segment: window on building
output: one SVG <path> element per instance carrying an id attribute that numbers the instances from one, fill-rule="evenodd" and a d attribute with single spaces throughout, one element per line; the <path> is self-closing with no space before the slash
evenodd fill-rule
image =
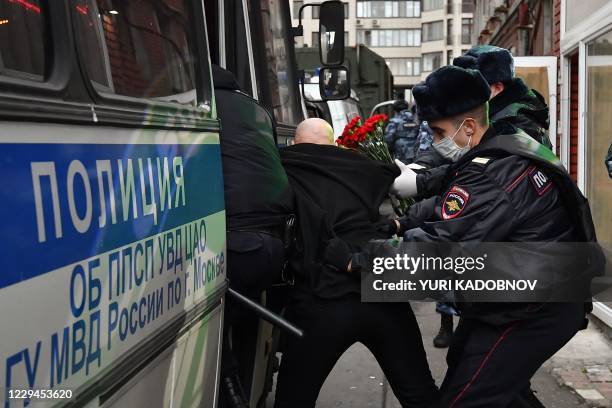
<path id="1" fill-rule="evenodd" d="M 357 1 L 357 18 L 387 18 L 410 17 L 420 17 L 421 9 L 420 1 L 413 0 L 393 1 Z"/>
<path id="2" fill-rule="evenodd" d="M 442 52 L 436 52 L 434 53 L 426 53 L 422 55 L 423 61 L 423 68 L 422 68 L 424 72 L 429 72 L 437 69 L 441 67 L 442 59 L 443 57 Z"/>
<path id="3" fill-rule="evenodd" d="M 417 76 L 421 74 L 421 58 L 389 58 L 385 60 L 391 71 L 394 76 Z"/>
<path id="4" fill-rule="evenodd" d="M 319 5 L 315 5 L 313 6 L 312 7 L 312 19 L 319 19 L 320 13 L 320 7 Z M 349 18 L 349 6 L 347 2 L 343 3 L 344 9 L 344 18 L 347 19 Z"/>
<path id="5" fill-rule="evenodd" d="M 446 41 L 447 45 L 452 45 L 453 43 L 453 19 L 448 19 L 447 22 L 447 28 Z"/>
<path id="6" fill-rule="evenodd" d="M 452 50 L 449 50 L 447 53 L 447 65 L 452 65 L 453 58 L 453 54 Z"/>
<path id="7" fill-rule="evenodd" d="M 292 16 L 294 19 L 298 19 L 299 17 L 299 11 L 302 6 L 303 6 L 304 2 L 305 1 L 298 0 L 300 1 L 294 0 L 293 3 L 292 12 Z"/>
<path id="8" fill-rule="evenodd" d="M 318 47 L 320 46 L 320 36 L 318 31 L 314 31 L 316 32 L 312 32 L 311 43 L 311 47 L 319 48 Z"/>
<path id="9" fill-rule="evenodd" d="M 191 105 L 196 104 L 196 48 L 192 41 L 195 36 L 191 31 L 190 14 L 189 1 L 172 1 L 171 5 L 159 7 L 151 1 L 113 1 L 113 13 L 104 11 L 109 9 L 105 0 L 86 0 L 79 3 L 77 22 L 79 49 L 91 56 L 91 49 L 104 52 L 96 57 L 85 58 L 86 69 L 94 85 L 98 90 L 136 98 L 145 98 Z"/>
<path id="10" fill-rule="evenodd" d="M 471 18 L 463 18 L 462 21 L 462 29 L 461 38 L 462 44 L 471 44 L 472 29 L 473 23 L 473 19 Z"/>
<path id="11" fill-rule="evenodd" d="M 565 30 L 568 31 L 574 28 L 587 19 L 588 17 L 597 12 L 603 7 L 609 4 L 609 0 L 565 0 L 565 20 L 566 18 Z"/>
<path id="12" fill-rule="evenodd" d="M 422 25 L 423 40 L 422 38 L 422 42 L 431 41 L 442 40 L 444 35 L 444 27 L 443 21 L 436 21 L 434 22 L 426 23 Z"/>
<path id="13" fill-rule="evenodd" d="M 422 10 L 425 11 L 429 11 L 433 10 L 442 9 L 444 6 L 444 0 L 423 0 L 422 3 Z"/>
<path id="14" fill-rule="evenodd" d="M 381 29 L 379 30 L 357 30 L 357 42 L 373 47 L 417 47 L 421 45 L 421 29 Z"/>
<path id="15" fill-rule="evenodd" d="M 461 5 L 461 9 L 462 13 L 473 13 L 474 11 L 474 3 L 470 0 L 463 0 Z"/>
<path id="16" fill-rule="evenodd" d="M 46 2 L 30 0 L 28 7 L 17 1 L 0 1 L 0 74 L 41 81 L 43 80 L 48 69 L 45 50 L 52 50 L 49 45 L 50 37 L 46 25 L 47 13 L 45 7 L 41 4 Z"/>

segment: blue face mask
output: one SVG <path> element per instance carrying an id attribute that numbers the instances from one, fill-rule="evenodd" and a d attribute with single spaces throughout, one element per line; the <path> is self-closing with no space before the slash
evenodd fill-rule
<path id="1" fill-rule="evenodd" d="M 456 136 L 463 126 L 465 119 L 464 119 L 459 127 L 454 134 L 450 137 L 445 137 L 441 140 L 432 144 L 433 148 L 443 157 L 455 163 L 471 149 L 471 135 L 469 138 L 468 144 L 464 147 L 458 146 L 454 141 L 455 136 Z"/>

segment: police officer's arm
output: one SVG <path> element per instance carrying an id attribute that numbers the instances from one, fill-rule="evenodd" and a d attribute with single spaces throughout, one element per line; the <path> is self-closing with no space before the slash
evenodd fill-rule
<path id="1" fill-rule="evenodd" d="M 460 172 L 459 176 L 454 179 L 443 196 L 432 198 L 427 207 L 431 215 L 428 221 L 424 222 L 418 227 L 407 231 L 404 235 L 404 239 L 408 241 L 426 242 L 497 241 L 505 241 L 510 231 L 514 228 L 517 218 L 516 210 L 504 188 L 488 175 L 486 170 L 477 165 L 470 164 Z"/>
<path id="2" fill-rule="evenodd" d="M 411 206 L 405 215 L 397 220 L 398 226 L 397 234 L 401 236 L 406 231 L 421 226 L 428 220 L 433 218 L 434 212 L 437 205 L 439 205 L 439 197 L 430 197 L 430 198 L 417 202 Z"/>
<path id="3" fill-rule="evenodd" d="M 446 183 L 447 172 L 450 166 L 451 165 L 444 165 L 426 170 L 417 174 L 416 180 L 417 190 L 417 194 L 416 199 L 422 199 L 431 197 L 440 194 L 442 189 L 445 187 Z"/>

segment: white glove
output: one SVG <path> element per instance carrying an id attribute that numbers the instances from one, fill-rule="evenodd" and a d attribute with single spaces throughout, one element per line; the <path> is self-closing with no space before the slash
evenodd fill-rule
<path id="1" fill-rule="evenodd" d="M 417 173 L 410 168 L 398 159 L 395 159 L 395 162 L 401 171 L 401 173 L 395 180 L 391 188 L 391 192 L 395 193 L 403 198 L 413 197 L 417 195 L 417 182 L 416 184 Z"/>
<path id="2" fill-rule="evenodd" d="M 407 167 L 413 170 L 416 170 L 425 169 L 425 166 L 420 165 L 415 163 L 410 163 L 412 164 L 407 165 Z"/>

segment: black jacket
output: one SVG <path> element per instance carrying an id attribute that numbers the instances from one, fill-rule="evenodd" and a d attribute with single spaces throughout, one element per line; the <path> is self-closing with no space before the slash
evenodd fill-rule
<path id="1" fill-rule="evenodd" d="M 296 250 L 292 254 L 289 265 L 296 278 L 295 295 L 315 295 L 322 298 L 336 298 L 351 294 L 360 294 L 359 275 L 338 271 L 323 263 L 324 249 L 330 239 L 337 237 L 348 243 L 356 253 L 368 240 L 384 236 L 377 232 L 376 225 L 380 218 L 379 207 L 386 197 L 390 186 L 399 174 L 399 170 L 395 165 L 385 164 L 371 160 L 354 151 L 331 146 L 304 143 L 291 146 L 281 150 L 281 158 L 296 197 L 296 213 L 298 229 Z"/>
<path id="2" fill-rule="evenodd" d="M 550 149 L 552 146 L 550 142 L 548 133 L 549 125 L 549 110 L 542 95 L 533 89 L 529 89 L 521 78 L 514 78 L 506 87 L 504 90 L 489 101 L 489 117 L 494 122 L 505 122 L 511 124 L 524 131 L 537 141 Z"/>
<path id="3" fill-rule="evenodd" d="M 588 203 L 554 155 L 520 131 L 516 134 L 499 134 L 492 126 L 485 134 L 481 142 L 457 163 L 451 165 L 445 188 L 441 194 L 415 204 L 400 222 L 405 242 L 595 242 L 596 237 Z M 520 318 L 526 310 L 523 304 L 500 304 L 476 304 L 468 310 L 463 309 L 464 315 L 495 323 L 501 323 Z"/>
<path id="4" fill-rule="evenodd" d="M 595 241 L 595 234 L 587 202 L 554 155 L 549 150 L 521 135 L 519 131 L 511 126 L 499 124 L 489 128 L 483 137 L 481 143 L 471 150 L 458 162 L 450 166 L 445 181 L 445 187 L 437 192 L 436 196 L 413 205 L 406 216 L 401 221 L 404 231 L 415 225 L 422 225 L 421 228 L 407 232 L 409 239 L 424 240 L 468 241 Z M 459 199 L 458 206 L 446 205 L 453 197 Z"/>
<path id="5" fill-rule="evenodd" d="M 238 85 L 232 73 L 213 65 L 213 76 L 218 117 L 221 119 L 220 144 L 224 179 L 226 216 L 229 230 L 267 230 L 280 228 L 288 214 L 292 213 L 292 195 L 287 176 L 281 164 L 279 153 L 274 140 L 274 123 L 269 112 L 251 97 L 239 91 Z"/>
<path id="6" fill-rule="evenodd" d="M 503 154 L 479 156 L 479 151 L 486 149 L 487 144 L 496 138 L 506 136 L 497 134 L 493 128 L 489 128 L 481 143 L 459 162 L 452 166 L 444 188 L 440 194 L 430 199 L 417 203 L 411 208 L 407 217 L 401 221 L 404 229 L 414 224 L 421 227 L 407 231 L 405 236 L 407 240 L 460 242 L 465 241 L 490 241 L 494 242 L 513 241 L 569 241 L 576 240 L 568 212 L 557 188 L 543 170 L 531 160 L 515 155 Z M 539 172 L 543 175 L 542 180 L 546 180 L 543 186 L 537 188 L 533 180 Z"/>
<path id="7" fill-rule="evenodd" d="M 543 97 L 536 91 L 528 88 L 521 78 L 515 78 L 502 92 L 489 101 L 489 117 L 494 126 L 505 127 L 509 125 L 522 130 L 538 142 L 551 150 L 552 146 L 548 136 L 549 122 L 549 110 Z M 434 196 L 444 183 L 448 168 L 444 160 L 430 147 L 431 152 L 420 161 L 428 169 L 421 172 L 417 177 L 417 189 L 418 193 L 417 200 Z"/>

